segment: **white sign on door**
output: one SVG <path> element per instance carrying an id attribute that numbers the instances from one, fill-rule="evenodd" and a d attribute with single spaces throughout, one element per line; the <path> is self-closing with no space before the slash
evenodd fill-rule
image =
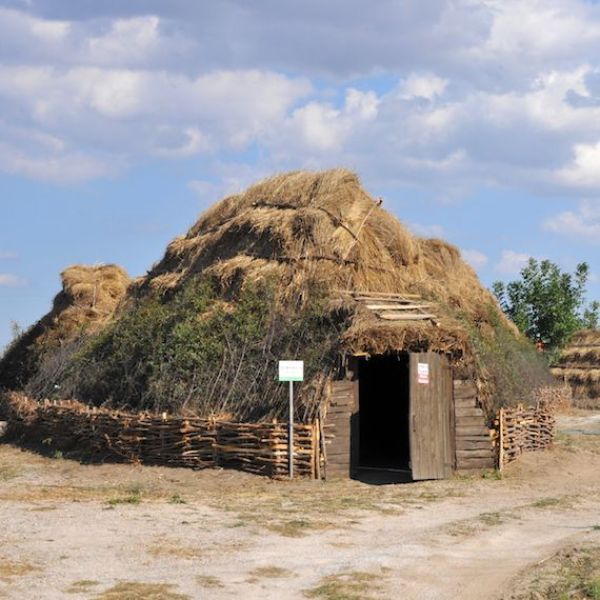
<path id="1" fill-rule="evenodd" d="M 426 363 L 417 363 L 417 383 L 422 384 L 429 384 L 429 365 Z"/>
<path id="2" fill-rule="evenodd" d="M 303 361 L 279 361 L 279 382 L 292 381 L 303 381 Z"/>

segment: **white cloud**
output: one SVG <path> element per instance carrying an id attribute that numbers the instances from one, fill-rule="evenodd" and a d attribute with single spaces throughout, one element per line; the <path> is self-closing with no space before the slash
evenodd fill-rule
<path id="1" fill-rule="evenodd" d="M 582 201 L 576 211 L 564 211 L 546 220 L 542 225 L 543 229 L 559 234 L 573 236 L 585 239 L 593 243 L 600 243 L 600 201 L 588 201 Z"/>
<path id="2" fill-rule="evenodd" d="M 428 224 L 410 223 L 409 226 L 417 235 L 424 237 L 438 238 L 442 238 L 444 234 L 444 230 L 442 226 L 438 224 Z"/>
<path id="3" fill-rule="evenodd" d="M 558 177 L 568 185 L 578 187 L 597 189 L 600 187 L 600 142 L 593 144 L 576 144 L 574 148 L 574 157 L 572 162 L 558 172 Z"/>
<path id="4" fill-rule="evenodd" d="M 382 0 L 382 9 L 365 12 L 358 0 L 348 0 L 343 15 L 330 4 L 308 0 L 299 9 L 288 3 L 248 3 L 236 0 L 225 3 L 164 4 L 148 15 L 112 5 L 110 12 L 88 4 L 71 20 L 50 16 L 73 14 L 61 0 L 39 0 L 27 10 L 0 9 L 0 33 L 4 57 L 0 62 L 0 110 L 11 127 L 29 131 L 30 140 L 0 137 L 6 146 L 0 165 L 7 172 L 57 180 L 66 156 L 78 158 L 80 176 L 62 178 L 71 181 L 111 174 L 121 165 L 133 165 L 151 156 L 174 160 L 205 154 L 243 151 L 254 144 L 268 170 L 309 165 L 348 164 L 371 178 L 437 189 L 441 196 L 463 194 L 479 186 L 520 187 L 537 193 L 587 195 L 600 191 L 600 8 L 579 0 L 435 0 L 399 6 L 394 0 Z M 38 148 L 30 141 L 34 133 L 47 141 Z M 373 75 L 383 82 L 368 89 Z M 63 149 L 47 147 L 52 139 Z"/>
<path id="5" fill-rule="evenodd" d="M 351 135 L 359 128 L 376 119 L 378 112 L 379 99 L 374 92 L 362 92 L 350 87 L 346 92 L 345 101 L 342 107 L 338 109 L 328 103 L 311 102 L 296 110 L 289 121 L 286 143 L 290 137 L 302 140 L 307 148 L 317 151 L 326 151 L 339 150 L 347 139 Z M 294 147 L 298 147 L 297 142 Z"/>
<path id="6" fill-rule="evenodd" d="M 253 183 L 269 176 L 269 171 L 259 166 L 250 167 L 247 165 L 232 163 L 226 164 L 211 164 L 210 171 L 214 179 L 210 180 L 201 179 L 188 182 L 188 187 L 201 201 L 202 205 L 209 205 L 227 196 L 241 192 Z"/>
<path id="7" fill-rule="evenodd" d="M 413 73 L 399 86 L 399 97 L 403 99 L 424 98 L 422 99 L 432 100 L 436 97 L 442 95 L 449 81 L 433 74 L 421 75 Z"/>
<path id="8" fill-rule="evenodd" d="M 10 260 L 17 259 L 19 255 L 15 252 L 9 251 L 0 251 L 0 260 Z"/>
<path id="9" fill-rule="evenodd" d="M 500 260 L 496 265 L 495 269 L 499 272 L 507 275 L 518 274 L 527 263 L 530 257 L 530 255 L 524 253 L 520 253 L 510 250 L 502 251 Z"/>
<path id="10" fill-rule="evenodd" d="M 161 48 L 161 38 L 159 30 L 160 19 L 154 15 L 125 19 L 118 19 L 111 24 L 109 31 L 100 35 L 91 37 L 86 40 L 86 44 L 89 51 L 91 62 L 105 64 L 125 64 L 137 63 L 155 54 Z"/>
<path id="11" fill-rule="evenodd" d="M 8 134 L 0 146 L 0 169 L 34 178 L 53 181 L 75 182 L 110 174 L 133 160 L 149 155 L 175 159 L 213 151 L 242 149 L 277 129 L 296 102 L 311 91 L 310 83 L 304 79 L 257 71 L 217 71 L 192 78 L 184 75 L 136 70 L 83 67 L 61 70 L 45 67 L 0 66 L 0 99 L 20 112 L 23 123 L 19 128 L 0 123 Z M 368 112 L 369 107 L 354 101 L 353 113 Z M 34 145 L 34 137 L 42 143 Z"/>
<path id="12" fill-rule="evenodd" d="M 487 265 L 488 261 L 488 256 L 481 252 L 476 250 L 472 250 L 462 249 L 461 253 L 465 261 L 469 263 L 475 270 L 481 269 Z"/>
<path id="13" fill-rule="evenodd" d="M 26 285 L 26 281 L 22 278 L 18 276 L 12 274 L 0 273 L 0 287 L 21 287 Z"/>

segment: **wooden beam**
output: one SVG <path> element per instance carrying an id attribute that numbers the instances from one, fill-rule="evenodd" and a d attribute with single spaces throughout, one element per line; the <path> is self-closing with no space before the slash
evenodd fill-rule
<path id="1" fill-rule="evenodd" d="M 388 313 L 381 314 L 377 315 L 383 320 L 398 321 L 427 320 L 432 320 L 437 317 L 433 314 L 417 314 L 395 313 Z"/>
<path id="2" fill-rule="evenodd" d="M 351 290 L 340 290 L 341 293 L 345 293 L 354 296 L 376 297 L 397 298 L 421 298 L 421 296 L 416 294 L 402 293 L 378 292 L 362 292 Z"/>
<path id="3" fill-rule="evenodd" d="M 433 305 L 429 304 L 401 304 L 393 302 L 395 303 L 383 304 L 365 304 L 366 308 L 373 310 L 397 310 L 401 311 L 406 310 L 416 310 L 429 308 Z"/>

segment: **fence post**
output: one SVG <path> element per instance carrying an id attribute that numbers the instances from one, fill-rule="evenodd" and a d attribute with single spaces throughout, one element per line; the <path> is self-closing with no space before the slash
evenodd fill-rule
<path id="1" fill-rule="evenodd" d="M 504 427 L 503 423 L 504 417 L 503 412 L 503 408 L 499 408 L 499 416 L 498 420 L 499 424 L 499 469 L 501 472 L 503 468 L 504 456 Z"/>

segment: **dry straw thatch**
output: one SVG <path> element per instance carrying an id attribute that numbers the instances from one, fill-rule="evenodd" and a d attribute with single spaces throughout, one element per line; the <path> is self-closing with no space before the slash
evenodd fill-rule
<path id="1" fill-rule="evenodd" d="M 600 406 L 600 330 L 583 330 L 574 334 L 569 344 L 562 352 L 558 360 L 551 370 L 552 374 L 572 387 L 576 403 L 580 406 Z"/>
<path id="2" fill-rule="evenodd" d="M 54 299 L 51 311 L 11 344 L 0 362 L 0 387 L 18 387 L 25 384 L 31 369 L 41 351 L 52 349 L 71 341 L 83 333 L 90 334 L 96 332 L 111 319 L 120 303 L 125 296 L 131 281 L 125 270 L 116 265 L 97 265 L 93 266 L 75 265 L 66 269 L 61 273 L 62 289 Z"/>
<path id="3" fill-rule="evenodd" d="M 65 388 L 97 403 L 110 399 L 133 408 L 182 410 L 191 408 L 201 416 L 211 416 L 227 409 L 238 420 L 264 420 L 285 415 L 285 391 L 274 378 L 276 358 L 310 356 L 310 376 L 300 392 L 304 421 L 309 422 L 327 393 L 328 382 L 336 376 L 343 354 L 375 354 L 404 351 L 439 351 L 451 354 L 460 375 L 480 380 L 480 395 L 489 410 L 498 402 L 523 401 L 533 385 L 528 376 L 531 358 L 514 326 L 506 319 L 491 294 L 480 283 L 474 271 L 462 259 L 457 248 L 441 240 L 415 237 L 362 188 L 357 176 L 348 170 L 338 169 L 322 172 L 293 172 L 275 176 L 214 204 L 184 235 L 170 243 L 163 258 L 131 286 L 112 326 L 102 330 L 100 343 L 88 349 L 82 370 L 88 383 L 73 377 Z M 99 306 L 101 286 L 90 284 L 92 272 L 64 273 L 65 289 L 34 339 L 50 344 L 86 323 L 90 330 L 107 322 L 125 291 L 129 280 L 118 276 L 111 280 L 116 286 L 108 304 Z M 227 350 L 211 362 L 193 363 L 193 355 L 180 376 L 180 363 L 167 363 L 175 355 L 172 338 L 178 327 L 159 329 L 169 321 L 136 320 L 136 315 L 151 315 L 154 304 L 159 314 L 176 315 L 178 301 L 196 293 L 194 285 L 208 281 L 216 297 L 186 324 L 186 336 L 205 330 L 202 340 L 194 339 L 200 349 L 225 343 Z M 248 348 L 245 340 L 223 339 L 222 329 L 210 328 L 213 321 L 223 328 L 227 315 L 239 316 L 245 293 L 262 287 L 269 290 L 267 309 L 273 318 L 261 320 L 262 329 Z M 428 303 L 436 319 L 384 320 L 348 292 L 404 295 Z M 141 336 L 127 334 L 127 323 L 161 335 L 133 353 L 128 349 Z M 319 304 L 318 331 L 309 330 L 296 321 Z M 301 335 L 277 346 L 277 339 L 295 319 Z M 133 356 L 137 362 L 119 372 L 120 359 L 110 360 L 116 348 L 125 361 Z M 118 390 L 109 383 L 122 380 L 132 387 Z M 140 386 L 131 373 L 140 373 Z M 492 399 L 499 389 L 505 394 Z M 514 357 L 522 362 L 516 368 Z"/>
<path id="4" fill-rule="evenodd" d="M 102 327 L 113 315 L 119 304 L 126 294 L 131 281 L 126 271 L 117 265 L 99 265 L 95 266 L 75 265 L 66 269 L 61 273 L 62 291 L 55 297 L 52 311 L 48 316 L 48 324 L 39 342 L 64 342 L 79 334 L 83 328 L 90 334 Z"/>
<path id="5" fill-rule="evenodd" d="M 216 277 L 225 296 L 247 283 L 272 278 L 279 282 L 278 296 L 281 304 L 295 307 L 307 301 L 313 282 L 325 287 L 332 301 L 345 302 L 342 290 L 414 294 L 436 303 L 438 323 L 426 322 L 383 323 L 367 311 L 357 310 L 351 326 L 343 335 L 347 351 L 377 353 L 414 347 L 445 351 L 464 350 L 468 339 L 456 315 L 462 315 L 473 324 L 486 323 L 488 306 L 495 305 L 490 293 L 482 287 L 474 272 L 461 258 L 457 248 L 441 240 L 416 238 L 362 188 L 357 175 L 342 168 L 320 173 L 294 172 L 273 177 L 251 187 L 243 193 L 225 198 L 206 211 L 186 235 L 170 243 L 163 259 L 138 284 L 140 294 L 175 290 L 199 273 Z M 510 326 L 499 312 L 497 316 Z"/>

